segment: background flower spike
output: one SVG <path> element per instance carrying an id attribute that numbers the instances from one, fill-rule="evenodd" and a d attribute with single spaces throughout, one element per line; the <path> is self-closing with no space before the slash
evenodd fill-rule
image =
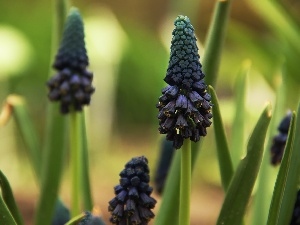
<path id="1" fill-rule="evenodd" d="M 278 129 L 279 133 L 275 136 L 274 136 L 272 144 L 270 151 L 271 151 L 271 160 L 270 160 L 272 165 L 275 166 L 281 163 L 282 158 L 284 153 L 284 150 L 286 143 L 289 130 L 290 122 L 291 122 L 292 112 L 290 111 L 288 111 L 286 115 L 281 121 L 278 127 Z"/>
<path id="2" fill-rule="evenodd" d="M 159 131 L 163 134 L 167 134 L 167 140 L 173 141 L 173 146 L 177 149 L 182 147 L 184 139 L 188 138 L 193 141 L 196 142 L 200 140 L 200 136 L 206 136 L 206 128 L 212 124 L 210 120 L 212 117 L 210 96 L 207 92 L 207 86 L 204 82 L 205 75 L 202 71 L 202 66 L 199 60 L 198 48 L 196 42 L 196 37 L 194 33 L 194 29 L 188 17 L 179 15 L 174 22 L 175 28 L 172 33 L 173 37 L 171 43 L 171 48 L 169 64 L 166 75 L 164 79 L 168 86 L 162 90 L 162 96 L 160 96 L 157 106 L 159 110 Z"/>
<path id="3" fill-rule="evenodd" d="M 115 196 L 109 203 L 108 209 L 111 213 L 110 222 L 114 224 L 121 225 L 131 224 L 142 225 L 146 225 L 154 216 L 152 210 L 155 206 L 156 200 L 150 196 L 153 190 L 153 188 L 149 186 L 150 177 L 149 176 L 149 172 L 148 161 L 146 157 L 143 156 L 139 157 L 132 158 L 129 162 L 125 164 L 125 168 L 120 172 L 120 184 L 114 187 Z"/>
<path id="4" fill-rule="evenodd" d="M 95 90 L 92 84 L 93 74 L 89 71 L 87 69 L 89 62 L 85 46 L 84 35 L 84 25 L 80 13 L 76 8 L 72 8 L 66 22 L 60 47 L 55 59 L 53 66 L 58 72 L 56 75 L 49 79 L 47 83 L 49 90 L 48 98 L 52 101 L 59 101 L 61 106 L 60 111 L 64 114 L 68 113 L 72 109 L 78 111 L 82 110 L 83 105 L 88 105 L 91 99 L 91 95 Z"/>

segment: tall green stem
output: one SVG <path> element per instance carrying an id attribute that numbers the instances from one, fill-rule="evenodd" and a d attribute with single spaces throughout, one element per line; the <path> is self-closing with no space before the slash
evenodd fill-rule
<path id="1" fill-rule="evenodd" d="M 184 143 L 183 148 L 180 150 L 182 151 L 181 158 L 181 169 L 180 190 L 180 197 L 179 216 L 179 225 L 189 225 L 190 223 L 190 205 L 191 185 L 191 144 L 190 140 L 185 140 Z"/>
<path id="2" fill-rule="evenodd" d="M 70 145 L 71 151 L 70 150 L 71 177 L 72 178 L 71 185 L 71 198 L 72 196 L 71 202 L 72 200 L 71 207 L 71 216 L 73 217 L 79 214 L 81 210 L 80 209 L 80 190 L 81 184 L 80 180 L 81 174 L 80 174 L 82 170 L 81 160 L 80 158 L 82 154 L 81 131 L 81 117 L 80 112 L 77 112 L 73 111 L 70 115 Z"/>

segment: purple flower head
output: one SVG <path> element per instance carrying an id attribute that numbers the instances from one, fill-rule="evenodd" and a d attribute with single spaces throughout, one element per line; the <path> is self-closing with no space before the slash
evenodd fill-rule
<path id="1" fill-rule="evenodd" d="M 54 77 L 50 78 L 47 84 L 49 91 L 48 98 L 52 101 L 60 101 L 60 110 L 62 114 L 66 114 L 71 110 L 81 111 L 83 106 L 90 104 L 91 96 L 95 89 L 92 85 L 93 74 L 86 69 L 89 63 L 84 40 L 84 29 L 82 20 L 78 10 L 73 9 L 67 19 L 63 35 L 62 41 L 53 66 L 58 72 Z"/>
<path id="2" fill-rule="evenodd" d="M 155 216 L 151 210 L 155 207 L 156 200 L 150 196 L 153 190 L 148 184 L 150 180 L 149 173 L 148 160 L 144 156 L 132 158 L 126 165 L 124 169 L 120 173 L 120 181 L 119 185 L 115 186 L 114 190 L 116 195 L 109 203 L 108 211 L 111 213 L 110 222 L 117 225 L 128 224 L 126 221 L 130 221 L 130 224 L 142 225 L 146 224 Z"/>
<path id="3" fill-rule="evenodd" d="M 210 119 L 212 118 L 211 109 L 211 98 L 207 91 L 207 87 L 203 79 L 205 76 L 201 69 L 202 65 L 200 64 L 197 44 L 193 26 L 191 24 L 189 19 L 185 16 L 178 16 L 175 21 L 175 28 L 172 33 L 173 37 L 171 43 L 171 48 L 169 64 L 164 81 L 169 85 L 162 90 L 162 96 L 159 97 L 159 102 L 157 105 L 159 112 L 158 116 L 159 122 L 159 131 L 163 134 L 167 134 L 167 140 L 173 141 L 173 145 L 177 150 L 183 145 L 183 141 L 188 138 L 193 141 L 196 142 L 200 140 L 200 136 L 206 136 L 206 128 L 211 125 Z"/>

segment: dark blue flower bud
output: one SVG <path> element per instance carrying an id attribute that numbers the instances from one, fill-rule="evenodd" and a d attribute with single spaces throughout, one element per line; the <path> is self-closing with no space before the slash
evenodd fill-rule
<path id="1" fill-rule="evenodd" d="M 115 186 L 114 190 L 116 195 L 109 203 L 108 209 L 111 213 L 110 221 L 114 224 L 122 225 L 121 224 L 128 225 L 127 220 L 131 224 L 141 225 L 144 224 L 148 224 L 149 220 L 155 216 L 150 209 L 153 209 L 157 201 L 149 195 L 152 193 L 152 188 L 148 186 L 149 179 L 150 181 L 149 174 L 148 160 L 144 156 L 134 158 L 127 163 L 126 162 L 125 169 L 121 170 L 120 177 L 121 175 L 120 185 Z M 130 182 L 121 182 L 126 178 Z"/>
<path id="2" fill-rule="evenodd" d="M 153 218 L 154 218 L 155 215 L 154 214 L 149 208 L 140 206 L 138 208 L 139 214 L 142 219 L 146 221 L 148 221 Z"/>
<path id="3" fill-rule="evenodd" d="M 207 87 L 203 80 L 205 76 L 201 70 L 202 66 L 199 61 L 200 57 L 198 51 L 194 29 L 189 20 L 186 16 L 178 16 L 174 22 L 175 28 L 172 33 L 173 37 L 171 43 L 171 48 L 169 64 L 164 80 L 169 85 L 161 91 L 163 95 L 159 97 L 159 102 L 156 107 L 159 109 L 158 120 L 159 118 L 159 131 L 163 134 L 167 134 L 167 139 L 173 141 L 173 146 L 178 149 L 182 146 L 184 139 L 188 138 L 193 141 L 199 141 L 201 136 L 206 136 L 206 128 L 211 125 L 210 119 L 212 118 L 211 109 L 211 97 L 207 91 Z"/>
<path id="4" fill-rule="evenodd" d="M 87 66 L 89 65 L 87 53 L 85 48 L 83 23 L 79 11 L 74 8 L 69 15 L 66 22 L 61 43 L 53 67 L 58 70 L 58 74 L 51 78 L 47 83 L 49 90 L 48 98 L 52 101 L 60 101 L 61 107 L 61 113 L 65 114 L 72 110 L 81 111 L 83 106 L 90 103 L 91 96 L 95 89 L 92 87 L 92 83 L 93 74 L 87 70 Z M 63 98 L 62 96 L 68 96 L 67 98 Z"/>
<path id="5" fill-rule="evenodd" d="M 125 209 L 127 213 L 129 216 L 133 215 L 133 214 L 136 209 L 136 204 L 134 200 L 132 199 L 128 199 L 126 203 Z"/>

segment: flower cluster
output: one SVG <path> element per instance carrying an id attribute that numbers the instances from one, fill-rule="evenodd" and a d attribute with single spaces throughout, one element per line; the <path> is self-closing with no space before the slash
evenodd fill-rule
<path id="1" fill-rule="evenodd" d="M 282 159 L 284 150 L 286 143 L 289 129 L 292 113 L 290 112 L 289 111 L 285 117 L 284 117 L 280 123 L 278 128 L 279 134 L 277 135 L 273 138 L 273 142 L 270 151 L 271 149 L 271 163 L 272 165 L 276 165 L 280 163 Z"/>
<path id="2" fill-rule="evenodd" d="M 81 111 L 83 105 L 88 105 L 91 99 L 91 95 L 95 90 L 92 85 L 93 73 L 92 73 L 86 69 L 89 63 L 84 40 L 84 31 L 83 22 L 79 13 L 78 10 L 72 10 L 67 19 L 60 48 L 53 66 L 58 72 L 57 74 L 50 79 L 47 83 L 49 90 L 48 98 L 52 101 L 60 101 L 60 109 L 61 113 L 65 114 L 72 110 Z"/>
<path id="3" fill-rule="evenodd" d="M 163 89 L 157 105 L 159 112 L 158 116 L 159 122 L 159 131 L 163 134 L 167 134 L 167 139 L 173 141 L 173 145 L 177 150 L 182 146 L 185 138 L 189 138 L 193 141 L 196 142 L 200 140 L 200 136 L 206 136 L 206 128 L 211 125 L 210 119 L 212 118 L 211 109 L 211 97 L 207 92 L 207 87 L 203 79 L 205 76 L 201 69 L 202 65 L 200 64 L 197 44 L 193 26 L 191 24 L 189 19 L 185 16 L 178 16 L 175 21 L 175 28 L 172 33 L 173 37 L 171 43 L 171 50 L 169 63 L 165 79 L 163 80 L 169 85 Z"/>
<path id="4" fill-rule="evenodd" d="M 150 210 L 154 208 L 156 200 L 150 196 L 153 190 L 148 184 L 150 179 L 149 175 L 148 160 L 144 156 L 132 158 L 126 165 L 124 169 L 120 172 L 120 184 L 114 187 L 115 195 L 116 195 L 109 203 L 108 209 L 111 213 L 110 221 L 114 224 L 121 225 L 133 224 L 138 225 L 147 225 L 150 219 L 154 218 L 154 213 Z"/>

